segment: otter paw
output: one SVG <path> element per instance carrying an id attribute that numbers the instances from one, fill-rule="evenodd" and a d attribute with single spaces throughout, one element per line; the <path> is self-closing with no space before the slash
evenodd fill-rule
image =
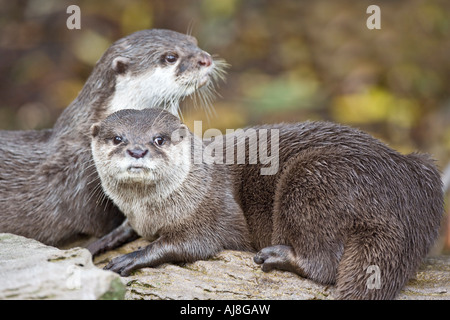
<path id="1" fill-rule="evenodd" d="M 139 268 L 139 266 L 136 261 L 138 259 L 136 259 L 140 251 L 136 251 L 131 253 L 117 257 L 110 261 L 104 268 L 106 270 L 110 270 L 119 274 L 122 276 L 129 276 L 132 271 Z"/>
<path id="2" fill-rule="evenodd" d="M 294 254 L 293 250 L 290 246 L 282 245 L 273 246 L 264 248 L 257 253 L 254 258 L 254 263 L 261 265 L 262 271 L 267 272 L 271 271 L 272 269 L 276 269 L 289 271 L 293 271 L 292 263 Z"/>

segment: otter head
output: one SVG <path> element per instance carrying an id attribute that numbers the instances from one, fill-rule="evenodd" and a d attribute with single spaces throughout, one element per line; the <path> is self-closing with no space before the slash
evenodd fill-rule
<path id="1" fill-rule="evenodd" d="M 91 143 L 93 158 L 105 191 L 114 201 L 117 194 L 116 187 L 128 185 L 137 191 L 141 186 L 144 191 L 146 187 L 165 188 L 165 192 L 176 189 L 178 185 L 183 182 L 190 170 L 191 156 L 191 134 L 185 125 L 175 116 L 168 112 L 161 109 L 153 109 L 135 110 L 126 109 L 115 112 L 100 123 L 93 125 L 91 129 L 92 139 Z"/>
<path id="2" fill-rule="evenodd" d="M 210 54 L 200 49 L 197 45 L 197 40 L 191 36 L 168 30 L 153 29 L 139 31 L 117 41 L 108 49 L 98 64 L 109 66 L 109 75 L 112 71 L 115 80 L 114 91 L 107 107 L 107 115 L 119 110 L 125 106 L 129 109 L 140 109 L 154 107 L 161 107 L 178 116 L 179 101 L 188 96 L 198 91 L 201 101 L 208 103 L 214 92 L 214 80 L 224 77 L 224 68 L 227 64 L 222 60 L 214 60 Z M 98 83 L 93 86 L 101 85 L 107 82 L 99 76 Z"/>

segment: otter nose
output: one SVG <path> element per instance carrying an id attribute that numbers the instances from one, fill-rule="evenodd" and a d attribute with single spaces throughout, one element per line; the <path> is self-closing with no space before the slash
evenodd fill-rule
<path id="1" fill-rule="evenodd" d="M 141 149 L 134 149 L 132 150 L 128 149 L 127 152 L 130 156 L 137 159 L 142 158 L 148 153 L 148 149 L 143 150 Z"/>
<path id="2" fill-rule="evenodd" d="M 200 66 L 209 67 L 212 63 L 212 59 L 210 55 L 204 52 L 200 54 L 198 61 L 198 65 Z"/>

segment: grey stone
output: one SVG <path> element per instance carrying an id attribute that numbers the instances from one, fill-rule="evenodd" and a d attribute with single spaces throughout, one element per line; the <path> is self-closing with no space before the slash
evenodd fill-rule
<path id="1" fill-rule="evenodd" d="M 1 233 L 0 238 L 0 300 L 7 299 L 122 299 L 125 293 L 124 287 L 117 274 L 96 268 L 92 262 L 92 258 L 88 250 L 81 248 L 74 248 L 67 250 L 61 250 L 43 244 L 34 240 L 11 234 Z"/>
<path id="2" fill-rule="evenodd" d="M 415 300 L 419 299 L 424 300 L 450 300 L 450 255 L 441 255 L 434 257 L 429 257 L 418 271 L 415 278 L 410 280 L 398 297 L 398 299 L 402 299 Z"/>
<path id="3" fill-rule="evenodd" d="M 253 253 L 233 251 L 225 251 L 208 260 L 182 264 L 165 264 L 156 268 L 144 268 L 135 272 L 129 277 L 121 278 L 112 272 L 101 270 L 97 267 L 102 267 L 114 257 L 133 251 L 148 244 L 146 240 L 140 239 L 97 257 L 94 265 L 91 260 L 91 255 L 86 249 L 78 248 L 62 250 L 44 245 L 36 241 L 9 234 L 0 234 L 0 299 L 180 299 L 228 299 L 237 300 L 256 299 L 260 300 L 269 299 L 333 299 L 334 288 L 321 285 L 288 272 L 276 271 L 265 273 L 253 261 Z M 450 300 L 450 256 L 442 255 L 427 259 L 416 275 L 399 294 L 398 299 L 443 299 Z"/>
<path id="4" fill-rule="evenodd" d="M 209 260 L 183 264 L 165 264 L 156 268 L 145 268 L 135 271 L 131 276 L 121 278 L 127 289 L 125 299 L 273 299 L 333 299 L 334 288 L 321 285 L 288 272 L 276 271 L 265 273 L 253 261 L 253 253 L 232 251 L 224 251 Z M 416 279 L 412 279 L 396 299 L 450 299 L 450 256 L 438 256 L 440 257 L 429 258 L 417 274 Z M 106 253 L 96 258 L 95 262 L 98 266 L 102 267 L 114 257 L 133 251 L 148 244 L 145 240 L 139 239 L 118 249 Z"/>

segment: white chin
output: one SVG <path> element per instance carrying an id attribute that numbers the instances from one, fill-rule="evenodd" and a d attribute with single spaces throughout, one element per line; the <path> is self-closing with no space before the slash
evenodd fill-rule
<path id="1" fill-rule="evenodd" d="M 200 88 L 204 86 L 209 83 L 210 79 L 209 75 L 204 75 L 206 76 L 201 77 L 198 82 L 198 88 Z"/>
<path id="2" fill-rule="evenodd" d="M 128 169 L 128 173 L 133 174 L 137 174 L 144 175 L 146 170 L 144 167 L 129 167 Z"/>
<path id="3" fill-rule="evenodd" d="M 154 175 L 148 171 L 144 170 L 140 168 L 131 168 L 124 172 L 123 172 L 119 174 L 115 177 L 116 179 L 122 182 L 128 183 L 132 182 L 141 183 L 147 184 L 155 179 Z"/>

